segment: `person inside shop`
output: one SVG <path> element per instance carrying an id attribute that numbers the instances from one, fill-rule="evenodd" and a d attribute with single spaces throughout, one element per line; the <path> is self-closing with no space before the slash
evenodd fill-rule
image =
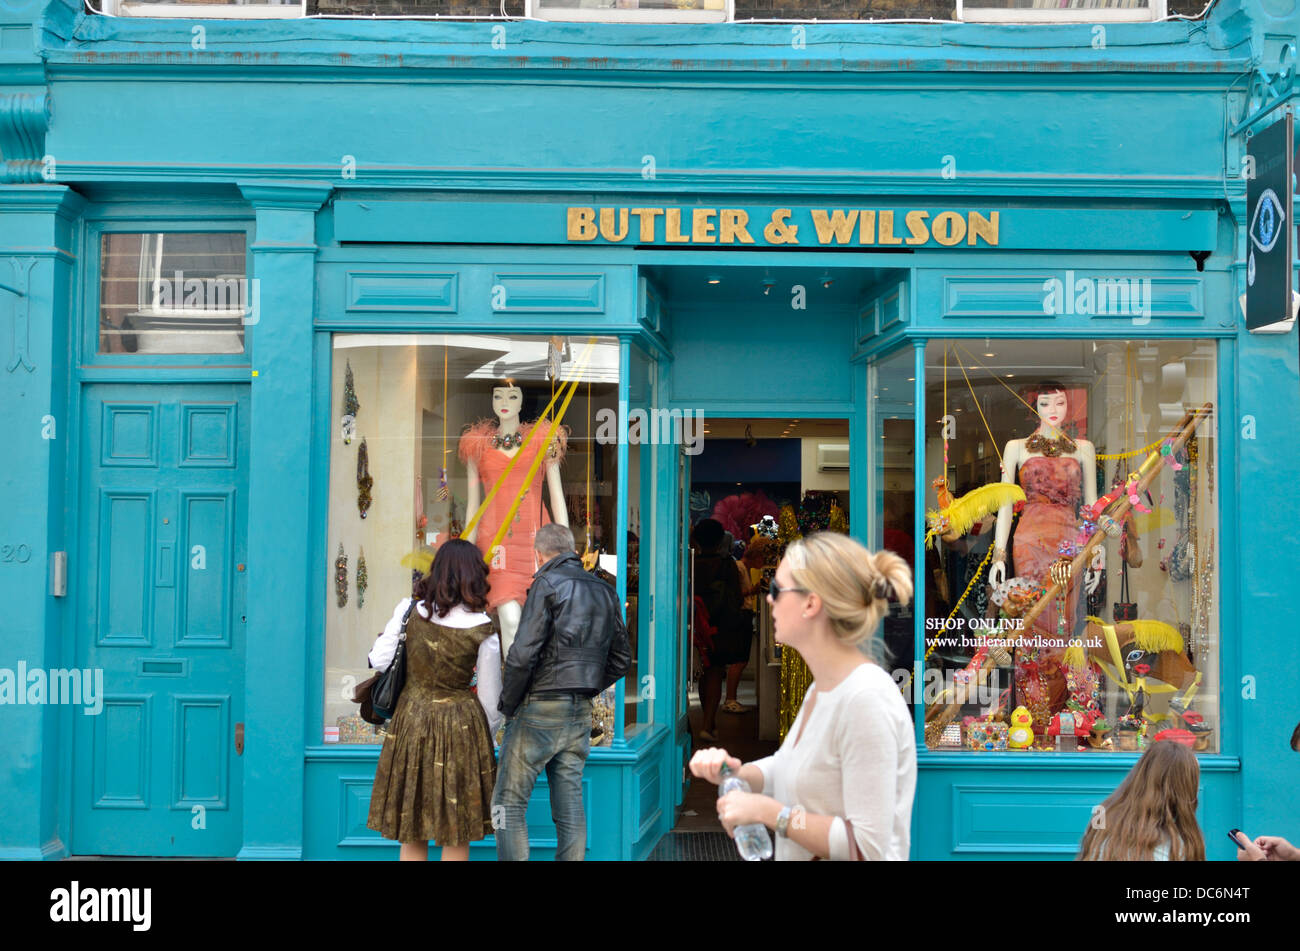
<path id="1" fill-rule="evenodd" d="M 525 811 L 539 772 L 546 770 L 557 839 L 555 860 L 583 860 L 586 846 L 586 825 L 582 796 L 582 777 L 591 742 L 593 698 L 625 675 L 631 664 L 631 652 L 615 588 L 583 569 L 570 529 L 555 522 L 539 527 L 534 544 L 537 569 L 522 610 L 516 637 L 507 654 L 499 707 L 507 719 L 492 807 L 498 820 L 496 837 L 499 860 L 526 861 L 530 855 Z"/>
<path id="2" fill-rule="evenodd" d="M 1177 741 L 1165 740 L 1152 743 L 1115 791 L 1095 810 L 1081 843 L 1078 859 L 1085 861 L 1205 861 L 1204 840 L 1196 818 L 1199 766 L 1196 756 L 1189 747 Z"/>
<path id="3" fill-rule="evenodd" d="M 878 658 L 882 651 L 876 631 L 892 597 L 905 605 L 913 594 L 913 579 L 904 559 L 889 551 L 871 553 L 853 538 L 833 532 L 818 532 L 790 543 L 767 592 L 777 639 L 798 651 L 814 676 L 797 717 L 776 754 L 744 765 L 722 748 L 699 750 L 689 763 L 693 774 L 718 785 L 723 764 L 747 783 L 753 792 L 731 791 L 717 800 L 718 817 L 730 835 L 737 827 L 759 822 L 776 832 L 776 860 L 907 860 L 917 765 L 913 723 L 894 679 L 863 650 Z"/>
<path id="4" fill-rule="evenodd" d="M 1287 839 L 1277 836 L 1260 836 L 1252 841 L 1239 830 L 1232 830 L 1230 834 L 1238 843 L 1237 861 L 1300 861 L 1300 849 L 1290 843 Z M 1292 751 L 1300 752 L 1300 723 L 1298 723 L 1292 733 L 1290 744 Z"/>
<path id="5" fill-rule="evenodd" d="M 743 659 L 728 665 L 726 671 L 726 697 L 721 706 L 722 711 L 733 714 L 743 714 L 751 709 L 740 702 L 738 697 L 739 685 L 750 656 L 757 617 L 757 598 L 758 582 L 761 572 L 751 569 L 745 560 L 749 548 L 743 541 L 737 540 L 733 548 L 733 556 L 739 573 L 742 604 L 739 626 L 739 641 L 735 646 L 735 654 L 743 654 Z"/>
<path id="6" fill-rule="evenodd" d="M 465 540 L 447 540 L 438 549 L 428 573 L 415 582 L 413 598 L 402 599 L 368 656 L 372 667 L 385 671 L 393 661 L 404 626 L 407 677 L 384 739 L 372 789 L 367 826 L 401 843 L 400 860 L 427 860 L 430 839 L 441 848 L 441 860 L 468 860 L 470 843 L 492 834 L 491 801 L 496 775 L 492 738 L 500 718 L 496 708 L 501 688 L 499 638 L 487 613 L 488 569 L 477 546 Z M 477 697 L 469 687 L 476 665 L 478 672 Z"/>
<path id="7" fill-rule="evenodd" d="M 706 517 L 697 523 L 691 536 L 695 555 L 693 565 L 693 589 L 695 597 L 702 601 L 710 626 L 715 629 L 711 648 L 704 657 L 704 666 L 698 688 L 702 712 L 702 724 L 699 736 L 704 742 L 717 742 L 716 719 L 722 695 L 722 686 L 729 667 L 747 661 L 750 650 L 750 638 L 744 634 L 743 593 L 740 568 L 733 555 L 733 538 L 718 520 Z"/>

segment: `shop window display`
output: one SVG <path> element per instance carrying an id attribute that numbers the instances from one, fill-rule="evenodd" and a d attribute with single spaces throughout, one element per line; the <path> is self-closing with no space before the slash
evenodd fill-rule
<path id="1" fill-rule="evenodd" d="M 506 654 L 536 565 L 532 541 L 539 526 L 553 521 L 570 526 L 587 569 L 616 586 L 619 548 L 615 534 L 617 441 L 601 431 L 600 421 L 618 409 L 619 343 L 612 338 L 460 335 L 341 334 L 334 337 L 331 412 L 326 648 L 324 742 L 378 743 L 380 733 L 360 719 L 349 688 L 369 675 L 366 655 L 399 600 L 409 596 L 413 579 L 426 570 L 441 542 L 461 536 L 477 544 L 489 566 L 489 608 Z M 612 687 L 595 700 L 592 744 L 607 745 L 613 740 L 615 692 Z"/>
<path id="2" fill-rule="evenodd" d="M 927 609 L 924 659 L 925 735 L 928 748 L 959 750 L 1137 751 L 1157 738 L 1176 740 L 1202 752 L 1219 750 L 1215 348 L 1211 341 L 958 340 L 929 342 L 926 354 Z"/>

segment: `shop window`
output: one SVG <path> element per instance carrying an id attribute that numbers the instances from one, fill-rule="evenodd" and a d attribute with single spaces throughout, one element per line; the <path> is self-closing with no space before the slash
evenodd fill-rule
<path id="1" fill-rule="evenodd" d="M 591 571 L 616 587 L 623 539 L 617 539 L 617 428 L 610 422 L 618 409 L 619 345 L 613 338 L 462 335 L 337 334 L 333 339 L 329 453 L 328 559 L 321 582 L 325 605 L 324 740 L 373 744 L 381 739 L 349 699 L 351 686 L 369 675 L 367 653 L 442 542 L 464 534 L 490 554 L 492 597 L 508 596 L 494 613 L 510 633 L 535 567 L 531 540 L 536 527 L 550 520 L 568 523 Z M 608 745 L 615 735 L 615 689 L 596 699 L 592 745 Z M 491 448 L 488 439 L 513 428 L 524 445 Z M 494 389 L 516 423 L 501 427 L 494 420 Z M 561 428 L 550 444 L 546 409 Z M 479 507 L 484 512 L 476 524 L 469 524 Z M 471 480 L 471 461 L 479 478 Z"/>
<path id="2" fill-rule="evenodd" d="M 1166 14 L 1167 0 L 957 0 L 957 19 L 964 22 L 1017 23 L 1059 23 L 1074 22 L 1100 24 L 1107 22 L 1145 22 L 1163 19 Z"/>
<path id="3" fill-rule="evenodd" d="M 1039 340 L 931 341 L 926 350 L 925 484 L 929 495 L 924 682 L 927 745 L 932 749 L 1084 751 L 1095 754 L 1142 749 L 1155 739 L 1173 739 L 1208 753 L 1219 751 L 1219 578 L 1215 347 L 1212 341 Z"/>
<path id="4" fill-rule="evenodd" d="M 163 3 L 150 0 L 105 0 L 102 11 L 108 15 L 124 17 L 227 19 L 299 18 L 306 15 L 306 0 L 257 0 L 245 3 L 225 3 L 220 0 L 167 0 Z"/>
<path id="5" fill-rule="evenodd" d="M 733 18 L 733 0 L 526 0 L 527 16 L 540 19 L 565 21 L 696 23 L 728 22 Z"/>
<path id="6" fill-rule="evenodd" d="M 869 391 L 872 395 L 869 417 L 870 441 L 869 493 L 872 499 L 870 537 L 872 550 L 887 549 L 900 555 L 912 569 L 915 583 L 914 515 L 915 511 L 915 429 L 915 360 L 911 346 L 874 362 L 870 369 Z M 883 623 L 882 636 L 886 655 L 883 659 L 901 684 L 906 684 L 905 697 L 912 698 L 910 683 L 914 668 L 914 623 L 911 605 L 903 606 L 894 601 Z"/>
<path id="7" fill-rule="evenodd" d="M 104 233 L 101 240 L 98 352 L 141 354 L 224 354 L 244 352 L 244 325 L 257 322 L 257 289 L 246 273 L 246 235 L 242 232 L 188 232 L 184 233 Z"/>

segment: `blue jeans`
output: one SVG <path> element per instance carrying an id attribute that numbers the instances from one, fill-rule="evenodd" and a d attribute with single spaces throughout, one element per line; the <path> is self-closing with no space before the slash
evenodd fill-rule
<path id="1" fill-rule="evenodd" d="M 498 858 L 504 861 L 526 861 L 530 855 L 525 811 L 539 772 L 545 768 L 550 790 L 552 814 L 557 833 L 556 861 L 584 859 L 586 836 L 581 780 L 590 745 L 592 699 L 579 696 L 557 699 L 541 699 L 528 696 L 507 723 L 499 757 L 497 780 L 491 806 Z"/>

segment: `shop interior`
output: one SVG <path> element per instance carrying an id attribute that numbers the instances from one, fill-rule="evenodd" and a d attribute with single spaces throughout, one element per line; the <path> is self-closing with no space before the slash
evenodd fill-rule
<path id="1" fill-rule="evenodd" d="M 782 684 L 797 681 L 798 654 L 777 644 L 765 592 L 784 547 L 793 536 L 820 530 L 847 530 L 849 511 L 849 423 L 842 418 L 710 418 L 704 423 L 702 451 L 691 459 L 689 501 L 692 547 L 682 565 L 696 565 L 689 582 L 695 609 L 687 620 L 691 647 L 689 719 L 695 749 L 719 745 L 746 762 L 774 753 L 797 705 L 782 701 Z M 716 831 L 715 787 L 695 779 L 688 790 L 674 832 Z M 734 562 L 741 580 L 753 593 L 745 597 L 742 587 L 718 582 L 716 568 L 722 552 Z M 710 533 L 699 526 L 708 519 L 719 523 L 725 534 L 717 545 L 705 545 Z M 706 717 L 701 696 L 718 704 L 712 718 Z M 732 615 L 725 602 L 729 597 L 742 606 L 738 615 Z M 726 630 L 728 617 L 737 621 L 732 630 Z"/>

